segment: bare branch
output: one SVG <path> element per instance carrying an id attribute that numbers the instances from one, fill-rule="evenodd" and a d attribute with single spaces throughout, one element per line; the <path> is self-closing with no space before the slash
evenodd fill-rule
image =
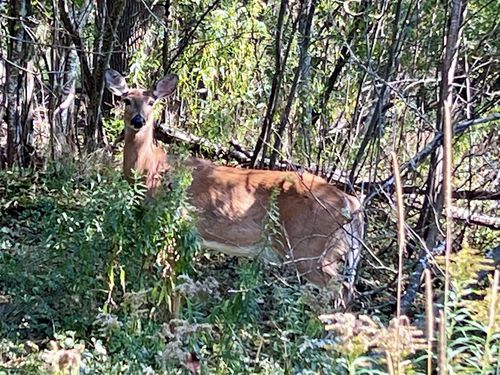
<path id="1" fill-rule="evenodd" d="M 92 76 L 90 67 L 85 50 L 83 41 L 80 35 L 76 29 L 66 9 L 66 4 L 64 0 L 58 0 L 60 14 L 64 27 L 69 34 L 76 48 L 79 58 L 83 75 L 84 76 L 82 80 L 85 87 L 87 93 L 93 92 L 94 88 L 94 83 L 92 79 Z"/>
<path id="2" fill-rule="evenodd" d="M 458 207 L 451 207 L 451 212 L 453 219 L 454 219 L 477 225 L 487 227 L 496 230 L 500 230 L 500 218 L 470 211 L 466 209 Z"/>
<path id="3" fill-rule="evenodd" d="M 453 199 L 470 200 L 468 201 L 479 200 L 500 200 L 500 192 L 496 191 L 471 190 L 457 190 L 452 192 Z M 414 186 L 407 186 L 403 188 L 404 195 L 405 194 L 425 195 L 426 191 Z"/>
<path id="4" fill-rule="evenodd" d="M 413 157 L 409 160 L 401 165 L 400 173 L 403 173 L 410 169 L 414 169 L 419 165 L 435 150 L 442 145 L 444 137 L 443 138 L 443 133 L 438 133 L 431 142 Z M 455 137 L 460 135 L 472 126 L 486 123 L 488 122 L 500 120 L 500 113 L 495 113 L 485 118 L 481 118 L 472 120 L 467 120 L 457 123 L 453 128 L 453 133 Z M 380 194 L 382 190 L 388 190 L 394 185 L 394 176 L 392 176 L 377 184 L 378 188 L 374 189 L 365 199 L 365 204 Z"/>

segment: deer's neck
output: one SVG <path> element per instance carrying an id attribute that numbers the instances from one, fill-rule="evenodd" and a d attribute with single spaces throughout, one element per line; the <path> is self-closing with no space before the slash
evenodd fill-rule
<path id="1" fill-rule="evenodd" d="M 165 158 L 164 152 L 155 144 L 153 136 L 153 124 L 146 124 L 141 130 L 137 132 L 127 129 L 125 136 L 125 141 L 123 159 L 123 167 L 125 176 L 129 181 L 133 179 L 133 170 L 141 174 L 147 174 L 156 173 L 157 166 L 163 162 L 160 158 Z"/>

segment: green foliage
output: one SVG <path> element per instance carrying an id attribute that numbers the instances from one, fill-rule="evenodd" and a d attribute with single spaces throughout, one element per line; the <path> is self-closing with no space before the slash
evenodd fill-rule
<path id="1" fill-rule="evenodd" d="M 492 306 L 494 285 L 491 279 L 487 286 L 478 286 L 478 275 L 482 272 L 489 272 L 494 269 L 491 259 L 487 259 L 478 251 L 466 245 L 459 253 L 450 255 L 450 270 L 451 289 L 449 297 L 447 334 L 448 338 L 447 355 L 449 359 L 449 366 L 455 373 L 474 374 L 486 374 L 493 373 L 497 367 L 500 350 L 498 343 L 500 339 L 500 302 L 497 289 L 495 306 Z M 439 264 L 444 265 L 444 260 L 442 257 L 437 259 Z"/>
<path id="2" fill-rule="evenodd" d="M 387 207 L 381 201 L 368 207 L 371 231 L 366 242 L 378 260 L 361 271 L 361 292 L 355 308 L 372 308 L 370 317 L 336 316 L 360 329 L 354 333 L 325 338 L 318 315 L 330 311 L 330 295 L 280 278 L 259 262 L 244 260 L 236 264 L 224 257 L 197 254 L 198 242 L 184 194 L 190 175 L 179 171 L 175 190 L 155 201 L 147 199 L 140 181 L 130 188 L 118 173 L 85 161 L 81 165 L 58 163 L 38 171 L 20 170 L 0 171 L 0 365 L 28 373 L 69 372 L 68 359 L 90 373 L 184 373 L 199 365 L 203 373 L 387 373 L 383 352 L 394 358 L 393 348 L 378 346 L 378 352 L 364 342 L 368 330 L 380 345 L 393 327 L 381 325 L 393 312 L 394 219 L 387 216 Z M 114 46 L 128 62 L 129 85 L 149 87 L 163 74 L 173 72 L 180 74 L 179 89 L 172 109 L 179 117 L 178 125 L 221 145 L 234 138 L 246 149 L 253 149 L 268 107 L 273 77 L 280 73 L 272 127 L 276 130 L 287 101 L 293 99 L 283 139 L 283 155 L 302 165 L 311 161 L 343 177 L 365 136 L 369 141 L 358 164 L 359 181 L 382 181 L 392 173 L 385 153 L 395 149 L 403 162 L 419 152 L 438 133 L 439 97 L 444 38 L 450 9 L 439 2 L 400 2 L 401 18 L 396 26 L 397 3 L 317 1 L 309 47 L 310 73 L 300 76 L 295 97 L 290 96 L 303 36 L 297 26 L 304 24 L 304 2 L 287 2 L 282 31 L 276 29 L 279 2 L 255 0 L 243 1 L 181 0 L 170 3 L 164 15 L 145 21 L 160 3 L 145 1 L 152 9 L 125 15 L 125 21 L 137 20 L 124 46 Z M 32 118 L 37 151 L 51 149 L 44 131 L 60 136 L 52 113 L 59 103 L 57 86 L 68 84 L 58 64 L 73 43 L 58 15 L 64 4 L 78 23 L 83 45 L 79 50 L 95 68 L 103 34 L 100 26 L 109 22 L 107 7 L 94 7 L 85 23 L 84 0 L 70 2 L 33 2 L 32 13 L 22 24 L 30 36 L 23 59 L 12 61 L 7 23 L 18 18 L 0 17 L 0 49 L 8 70 L 6 78 L 20 66 L 22 74 L 34 80 L 32 108 L 18 118 Z M 498 355 L 498 319 L 491 319 L 492 289 L 474 281 L 478 271 L 486 269 L 479 254 L 466 248 L 451 260 L 452 287 L 448 299 L 448 355 L 452 371 L 470 373 L 493 371 Z M 498 112 L 498 17 L 500 4 L 486 0 L 467 1 L 454 84 L 454 122 Z M 497 134 L 494 122 L 471 128 L 467 135 L 454 139 L 454 185 L 457 189 L 495 191 L 498 160 Z M 286 240 L 279 236 L 280 217 L 272 198 L 263 239 L 263 256 L 272 243 Z M 80 92 L 84 74 L 76 86 L 79 112 L 71 116 L 78 124 L 62 124 L 72 142 L 82 137 L 81 115 L 91 114 Z M 421 190 L 438 162 L 411 166 L 404 180 Z M 465 238 L 483 248 L 497 239 L 495 231 L 472 227 L 465 230 Z M 408 226 L 415 230 L 424 221 L 416 215 L 426 204 L 418 193 L 408 205 Z M 367 132 L 384 84 L 388 84 L 379 124 Z M 123 128 L 122 120 L 103 119 L 107 139 L 116 138 Z M 398 38 L 394 65 L 388 63 L 393 37 Z M 407 371 L 419 371 L 426 356 L 419 356 Z M 0 2 L 0 14 L 7 14 L 14 2 Z M 20 93 L 30 94 L 30 85 L 20 78 Z M 481 211 L 494 210 L 496 202 L 483 201 Z M 176 298 L 183 300 L 178 319 L 170 319 L 178 307 Z M 282 45 L 276 48 L 276 31 L 280 32 Z M 169 72 L 162 71 L 166 61 L 173 63 Z M 468 200 L 457 200 L 457 206 L 471 205 Z M 419 244 L 422 229 L 411 239 Z M 18 134 L 32 132 L 21 125 Z M 414 359 L 415 355 L 406 351 L 402 357 Z"/>
<path id="3" fill-rule="evenodd" d="M 190 366 L 201 367 L 202 373 L 309 374 L 328 372 L 342 374 L 377 374 L 386 371 L 388 358 L 397 365 L 394 347 L 389 345 L 396 326 L 385 327 L 370 318 L 343 320 L 340 328 L 345 329 L 353 322 L 353 332 L 338 331 L 335 340 L 325 339 L 317 315 L 330 310 L 323 294 L 295 284 L 286 286 L 258 261 L 241 261 L 235 273 L 231 273 L 232 266 L 224 268 L 224 272 L 201 265 L 202 271 L 192 269 L 201 259 L 195 256 L 197 240 L 185 198 L 185 189 L 191 181 L 188 173 L 178 172 L 175 190 L 153 201 L 146 198 L 144 188 L 139 182 L 129 187 L 117 172 L 87 162 L 78 168 L 73 163 L 54 164 L 41 171 L 19 170 L 0 172 L 0 206 L 5 214 L 0 219 L 0 299 L 1 365 L 8 368 L 19 367 L 26 373 L 70 373 L 72 364 L 92 373 L 112 374 L 127 373 L 185 373 Z M 495 368 L 498 354 L 498 318 L 490 324 L 491 287 L 480 293 L 476 279 L 478 272 L 491 270 L 478 252 L 467 247 L 451 259 L 451 289 L 448 331 L 448 357 L 452 371 L 463 373 L 487 373 Z M 402 330 L 402 349 L 400 358 L 415 359 L 405 373 L 421 373 L 427 356 L 412 352 L 420 348 L 416 331 L 405 325 Z M 276 239 L 278 219 L 275 199 L 271 199 L 263 246 Z M 178 320 L 170 320 L 173 290 L 185 301 Z M 477 297 L 469 298 L 473 289 Z M 496 312 L 500 309 L 497 297 Z"/>
<path id="4" fill-rule="evenodd" d="M 237 2 L 229 1 L 212 12 L 208 16 L 198 43 L 192 43 L 185 51 L 175 69 L 180 76 L 180 93 L 185 98 L 187 106 L 186 126 L 200 135 L 219 142 L 233 138 L 244 140 L 260 124 L 265 108 L 265 92 L 268 88 L 262 88 L 258 80 L 267 73 L 263 70 L 268 57 L 266 47 L 271 40 L 263 18 L 269 17 L 272 10 L 259 1 L 250 1 L 244 6 Z M 202 6 L 207 7 L 209 2 Z"/>
<path id="5" fill-rule="evenodd" d="M 110 139 L 110 141 L 114 141 L 121 133 L 124 127 L 124 123 L 122 119 L 121 120 L 122 116 L 111 117 L 113 118 L 104 119 L 103 122 L 103 128 L 105 129 L 106 133 Z M 111 112 L 117 112 L 116 108 L 115 110 Z"/>
<path id="6" fill-rule="evenodd" d="M 0 206 L 5 214 L 0 219 L 0 297 L 1 367 L 20 368 L 26 373 L 69 373 L 78 367 L 87 372 L 107 374 L 132 373 L 185 373 L 188 366 L 200 366 L 205 373 L 257 373 L 264 374 L 304 372 L 313 373 L 329 366 L 329 355 L 316 349 L 312 340 L 322 335 L 321 325 L 308 305 L 318 297 L 318 291 L 309 291 L 305 300 L 300 285 L 284 286 L 274 280 L 271 273 L 257 261 L 243 261 L 233 276 L 205 266 L 202 274 L 192 266 L 200 262 L 194 257 L 198 242 L 185 200 L 185 188 L 191 181 L 188 173 L 178 172 L 174 191 L 154 200 L 146 199 L 144 187 L 138 182 L 131 187 L 123 181 L 121 174 L 89 161 L 77 168 L 73 163 L 53 164 L 40 171 L 18 170 L 0 173 Z M 170 313 L 175 293 L 184 300 L 179 319 L 171 319 Z M 269 231 L 272 236 L 272 217 L 269 218 Z M 201 361 L 190 360 L 192 353 Z"/>
<path id="7" fill-rule="evenodd" d="M 23 176 L 11 171 L 2 177 L 5 183 L 5 191 L 1 204 L 19 215 L 19 221 L 29 226 L 30 247 L 25 245 L 26 241 L 20 238 L 21 234 L 12 229 L 14 223 L 3 223 L 5 236 L 0 244 L 4 250 L 1 259 L 3 266 L 2 281 L 10 290 L 10 294 L 14 300 L 21 299 L 33 324 L 38 326 L 46 324 L 47 333 L 54 328 L 72 323 L 72 329 L 79 331 L 88 327 L 95 315 L 96 309 L 104 304 L 105 308 L 116 303 L 114 299 L 121 299 L 137 287 L 152 288 L 151 301 L 159 305 L 164 302 L 171 287 L 165 284 L 165 280 L 172 280 L 167 276 L 189 271 L 192 250 L 197 246 L 190 219 L 183 212 L 183 187 L 190 180 L 180 176 L 179 188 L 166 198 L 153 202 L 144 201 L 144 187 L 137 183 L 131 190 L 116 172 L 107 171 L 87 176 L 81 175 L 70 165 L 53 165 L 45 171 Z M 34 180 L 36 184 L 25 186 L 30 195 L 23 195 L 23 183 L 28 184 Z M 177 258 L 175 269 L 169 270 L 168 262 Z M 52 321 L 45 321 L 44 317 L 49 310 Z M 78 311 L 84 312 L 76 322 L 74 317 Z M 19 273 L 20 264 L 24 264 L 24 272 Z M 26 297 L 34 290 L 36 297 Z M 101 291 L 96 299 L 95 289 Z M 178 252 L 181 245 L 184 252 Z"/>
<path id="8" fill-rule="evenodd" d="M 274 271 L 258 261 L 240 260 L 238 265 L 223 259 L 212 259 L 207 265 L 196 253 L 198 242 L 185 197 L 185 189 L 190 183 L 189 174 L 181 171 L 175 177 L 178 182 L 174 190 L 154 200 L 146 198 L 144 187 L 138 182 L 131 187 L 123 181 L 119 173 L 89 163 L 77 168 L 71 163 L 51 165 L 41 171 L 9 171 L 0 173 L 1 205 L 4 214 L 0 219 L 0 295 L 1 365 L 7 368 L 20 367 L 26 373 L 70 373 L 78 368 L 91 373 L 114 374 L 126 373 L 181 374 L 198 367 L 202 373 L 307 374 L 325 373 L 376 374 L 387 372 L 388 360 L 394 367 L 405 364 L 405 373 L 421 374 L 427 357 L 422 354 L 421 333 L 406 322 L 399 325 L 401 348 L 398 358 L 394 343 L 398 325 L 395 320 L 386 327 L 372 317 L 337 314 L 329 316 L 335 323 L 327 328 L 337 334 L 325 337 L 318 315 L 330 311 L 328 293 L 293 283 L 286 285 L 273 275 Z M 491 269 L 476 251 L 466 248 L 451 259 L 452 289 L 450 293 L 448 336 L 449 367 L 455 372 L 476 373 L 494 368 L 498 349 L 498 319 L 492 321 L 489 310 L 493 296 L 490 288 L 478 293 L 477 272 Z M 276 239 L 276 199 L 271 199 L 264 244 Z M 171 319 L 175 294 L 184 301 L 178 319 Z M 221 272 L 217 261 L 225 262 Z M 410 365 L 402 359 L 414 359 Z M 477 297 L 470 298 L 473 288 Z"/>
<path id="9" fill-rule="evenodd" d="M 54 164 L 39 172 L 21 171 L 1 172 L 2 197 L 0 203 L 3 211 L 10 214 L 1 221 L 0 260 L 1 268 L 0 283 L 9 303 L 2 319 L 0 328 L 7 337 L 46 337 L 62 330 L 73 330 L 79 335 L 94 328 L 99 311 L 106 316 L 110 313 L 127 316 L 123 325 L 127 328 L 124 342 L 119 338 L 108 342 L 111 350 L 121 351 L 126 348 L 135 353 L 130 344 L 140 345 L 139 337 L 147 341 L 147 336 L 171 310 L 170 294 L 175 286 L 176 275 L 192 272 L 192 259 L 197 246 L 197 236 L 184 199 L 186 185 L 190 183 L 189 174 L 178 173 L 176 188 L 167 196 L 155 201 L 145 199 L 145 188 L 138 182 L 131 189 L 116 171 L 106 170 L 83 173 L 71 164 Z"/>
<path id="10" fill-rule="evenodd" d="M 500 339 L 500 302 L 498 298 L 498 286 L 492 281 L 487 285 L 480 287 L 478 278 L 481 272 L 489 272 L 494 269 L 491 265 L 492 261 L 486 258 L 478 251 L 466 246 L 460 252 L 451 256 L 449 269 L 451 284 L 447 308 L 446 339 L 447 372 L 454 374 L 490 374 L 498 372 L 500 349 L 498 343 Z M 393 319 L 386 327 L 371 316 L 363 315 L 356 316 L 349 313 L 338 313 L 319 316 L 326 324 L 325 329 L 335 333 L 331 340 L 324 342 L 325 347 L 337 353 L 335 374 L 381 374 L 385 373 L 426 374 L 428 356 L 432 356 L 433 368 L 437 367 L 439 339 L 435 336 L 432 352 L 423 351 L 427 348 L 423 332 L 410 324 L 407 318 L 403 316 L 399 320 Z M 444 265 L 444 257 L 437 257 L 437 264 Z M 399 336 L 400 345 L 398 351 L 395 338 Z"/>
<path id="11" fill-rule="evenodd" d="M 353 374 L 362 373 L 380 373 L 385 369 L 391 373 L 390 369 L 397 369 L 401 373 L 409 373 L 413 371 L 412 364 L 407 360 L 419 350 L 423 350 L 425 342 L 422 331 L 409 324 L 408 319 L 404 317 L 392 319 L 387 327 L 377 322 L 367 315 L 356 316 L 349 313 L 338 313 L 330 315 L 324 315 L 319 317 L 328 324 L 324 328 L 335 333 L 333 341 L 327 344 L 328 348 L 340 354 L 337 361 L 339 373 Z M 396 340 L 399 335 L 399 348 Z"/>

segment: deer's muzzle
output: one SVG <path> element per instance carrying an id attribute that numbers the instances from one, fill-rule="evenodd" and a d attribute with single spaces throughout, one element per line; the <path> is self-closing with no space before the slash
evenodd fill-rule
<path id="1" fill-rule="evenodd" d="M 136 114 L 131 120 L 131 124 L 134 128 L 138 130 L 144 126 L 145 124 L 145 120 L 140 114 Z"/>

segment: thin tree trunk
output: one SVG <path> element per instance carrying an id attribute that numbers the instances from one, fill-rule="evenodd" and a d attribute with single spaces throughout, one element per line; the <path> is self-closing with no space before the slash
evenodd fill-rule
<path id="1" fill-rule="evenodd" d="M 171 51 L 170 52 L 171 44 L 171 33 L 169 21 L 171 9 L 171 0 L 165 0 L 164 6 L 165 10 L 164 20 L 165 24 L 164 32 L 163 36 L 162 55 L 162 65 L 164 74 L 170 73 L 167 71 L 169 63 Z"/>
<path id="2" fill-rule="evenodd" d="M 88 121 L 85 134 L 85 144 L 87 151 L 92 151 L 106 143 L 105 135 L 102 126 L 102 100 L 105 86 L 104 81 L 104 71 L 109 65 L 111 56 L 115 42 L 117 29 L 125 8 L 125 0 L 120 0 L 116 1 L 108 0 L 105 5 L 101 10 L 103 33 L 102 39 L 100 38 L 96 44 L 95 63 L 92 76 L 93 86 L 93 90 L 87 94 L 89 95 Z"/>
<path id="3" fill-rule="evenodd" d="M 373 113 L 370 122 L 366 131 L 359 149 L 355 157 L 349 178 L 350 182 L 354 184 L 356 177 L 356 170 L 366 152 L 366 149 L 370 141 L 376 138 L 381 134 L 384 123 L 384 111 L 388 98 L 387 82 L 392 74 L 396 62 L 398 47 L 401 36 L 399 23 L 401 18 L 401 5 L 402 1 L 398 0 L 395 6 L 394 12 L 395 16 L 392 32 L 392 37 L 388 59 L 383 76 L 384 82 L 378 94 L 378 99 L 374 107 Z"/>
<path id="4" fill-rule="evenodd" d="M 251 166 L 256 168 L 259 157 L 263 154 L 264 142 L 268 137 L 272 124 L 272 120 L 275 110 L 275 108 L 280 89 L 281 79 L 283 67 L 281 55 L 282 53 L 282 42 L 284 23 L 284 18 L 288 1 L 286 0 L 281 0 L 276 29 L 275 34 L 276 39 L 275 48 L 275 67 L 268 104 L 264 120 L 261 127 L 261 131 L 253 151 L 253 155 L 251 161 Z M 262 160 L 264 159 L 265 155 L 262 155 Z"/>
<path id="5" fill-rule="evenodd" d="M 24 43 L 28 36 L 25 30 L 23 23 L 31 14 L 31 2 L 28 0 L 11 0 L 9 3 L 9 11 L 8 30 L 11 37 L 8 46 L 8 62 L 6 65 L 6 89 L 7 109 L 6 113 L 7 131 L 7 164 L 11 167 L 15 162 L 25 166 L 29 165 L 31 156 L 33 149 L 31 142 L 32 136 L 32 121 L 31 106 L 26 107 L 26 102 L 32 100 L 25 95 L 32 94 L 32 90 L 27 91 L 27 64 L 29 52 L 31 49 L 28 44 Z"/>
<path id="6" fill-rule="evenodd" d="M 51 147 L 53 158 L 59 158 L 60 156 L 72 154 L 76 149 L 76 145 L 75 140 L 77 136 L 77 131 L 74 112 L 76 93 L 76 82 L 78 78 L 79 58 L 75 49 L 70 49 L 73 43 L 73 39 L 65 33 L 60 33 L 62 19 L 57 1 L 53 0 L 54 27 L 51 69 L 54 73 L 50 75 L 53 94 L 50 101 L 49 110 L 51 121 L 51 128 L 54 134 Z M 84 29 L 89 18 L 92 7 L 91 0 L 86 0 L 81 6 L 75 14 L 74 10 L 67 14 L 76 30 L 80 30 Z M 57 106 L 55 101 L 52 99 L 57 99 Z"/>
<path id="7" fill-rule="evenodd" d="M 463 10 L 463 4 L 461 0 L 453 0 L 450 16 L 450 25 L 448 31 L 446 40 L 445 55 L 441 67 L 440 101 L 438 119 L 436 126 L 438 131 L 443 131 L 443 114 L 444 103 L 448 101 L 451 105 L 452 86 L 454 79 L 455 69 L 458 57 L 458 51 L 460 40 L 460 29 Z M 430 168 L 431 182 L 430 186 L 434 189 L 429 192 L 429 196 L 432 196 L 432 192 L 437 190 L 436 188 L 440 186 L 439 191 L 432 207 L 429 207 L 427 215 L 427 231 L 425 236 L 427 248 L 432 247 L 435 242 L 435 239 L 438 232 L 438 222 L 436 218 L 440 217 L 443 208 L 444 196 L 444 191 L 441 176 L 437 176 L 433 178 L 432 174 L 436 175 L 436 172 L 441 172 L 442 148 L 436 151 L 434 159 L 434 168 Z"/>
<path id="8" fill-rule="evenodd" d="M 308 54 L 308 50 L 310 43 L 313 24 L 313 20 L 316 4 L 316 0 L 308 0 L 306 5 L 307 9 L 304 14 L 304 7 L 301 7 L 300 14 L 298 15 L 299 19 L 304 16 L 305 20 L 299 28 L 299 31 L 302 36 L 300 43 L 299 63 L 298 63 L 285 108 L 281 116 L 279 125 L 275 135 L 274 143 L 270 159 L 270 169 L 274 168 L 281 149 L 283 135 L 288 122 L 289 116 L 295 97 L 300 78 L 304 82 L 308 82 L 309 78 L 309 72 L 306 65 L 310 58 Z"/>
<path id="9" fill-rule="evenodd" d="M 444 121 L 445 117 L 442 114 L 446 105 L 450 106 L 449 110 L 451 116 L 451 111 L 454 75 L 457 61 L 460 42 L 461 30 L 460 28 L 463 15 L 466 8 L 466 2 L 461 0 L 453 0 L 449 18 L 449 25 L 446 38 L 445 52 L 441 66 L 441 75 L 439 108 L 438 121 L 436 125 L 438 131 L 444 130 Z M 425 233 L 425 248 L 421 250 L 420 258 L 427 253 L 434 247 L 439 229 L 439 218 L 441 217 L 445 200 L 445 190 L 442 182 L 437 182 L 436 170 L 442 170 L 436 166 L 441 163 L 437 153 L 435 152 L 431 161 L 431 166 L 429 173 L 427 195 L 429 197 L 433 196 L 433 190 L 439 187 L 439 191 L 433 202 L 428 200 L 423 204 L 426 204 L 420 219 L 420 224 Z M 420 281 L 425 265 L 419 262 L 416 270 L 412 275 L 407 292 L 403 300 L 402 307 L 403 311 L 407 311 L 412 304 L 420 285 Z M 453 134 L 449 134 L 450 142 Z M 451 247 L 451 242 L 446 244 Z"/>
<path id="10" fill-rule="evenodd" d="M 80 62 L 82 73 L 82 79 L 85 92 L 89 98 L 87 113 L 87 124 L 85 128 L 85 146 L 88 151 L 92 151 L 105 143 L 105 138 L 102 126 L 102 101 L 104 90 L 104 71 L 109 65 L 110 59 L 115 43 L 117 29 L 125 8 L 125 0 L 98 2 L 97 15 L 98 30 L 96 39 L 94 44 L 93 69 L 91 69 L 88 58 L 84 51 L 84 45 L 83 40 L 70 17 L 66 8 L 66 4 L 64 0 L 59 0 L 59 9 L 64 26 L 69 33 L 76 47 Z"/>

